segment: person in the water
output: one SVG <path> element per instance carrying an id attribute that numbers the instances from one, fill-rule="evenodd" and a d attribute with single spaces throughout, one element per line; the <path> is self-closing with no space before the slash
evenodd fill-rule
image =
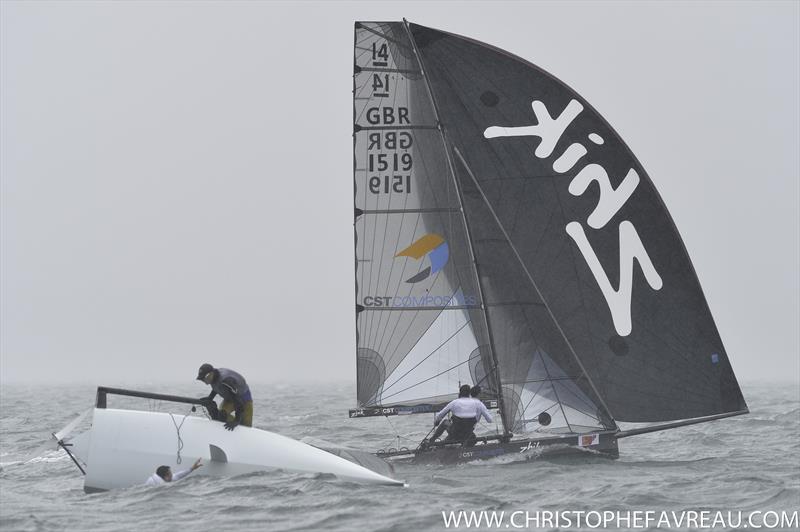
<path id="1" fill-rule="evenodd" d="M 188 469 L 179 471 L 173 474 L 170 466 L 163 465 L 158 467 L 155 473 L 149 477 L 145 483 L 148 486 L 156 486 L 180 480 L 188 475 L 195 470 L 202 466 L 200 457 L 198 458 L 194 464 Z"/>
<path id="2" fill-rule="evenodd" d="M 252 427 L 253 411 L 253 402 L 250 390 L 243 376 L 232 370 L 224 368 L 215 368 L 210 364 L 206 363 L 201 366 L 198 371 L 197 379 L 211 386 L 212 390 L 208 397 L 202 399 L 204 403 L 213 403 L 213 400 L 218 393 L 223 399 L 218 409 L 218 420 L 225 422 L 225 429 L 233 431 L 239 424 Z"/>

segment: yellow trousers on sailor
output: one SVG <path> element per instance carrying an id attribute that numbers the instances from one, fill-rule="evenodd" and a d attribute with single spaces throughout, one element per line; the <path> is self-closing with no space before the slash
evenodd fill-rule
<path id="1" fill-rule="evenodd" d="M 241 424 L 245 426 L 252 427 L 253 411 L 253 401 L 246 401 L 244 405 L 242 420 Z M 228 421 L 235 421 L 235 407 L 232 401 L 225 400 L 220 404 L 219 410 L 227 415 Z"/>

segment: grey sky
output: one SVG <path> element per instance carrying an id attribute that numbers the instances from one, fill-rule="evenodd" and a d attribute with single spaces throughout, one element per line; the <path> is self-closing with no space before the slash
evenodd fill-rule
<path id="1" fill-rule="evenodd" d="M 77 380 L 109 385 L 141 379 L 175 381 L 192 378 L 197 366 L 206 361 L 239 369 L 252 381 L 354 379 L 352 183 L 352 107 L 353 21 L 407 19 L 483 41 L 516 54 L 551 72 L 585 97 L 623 137 L 654 181 L 681 232 L 739 379 L 797 379 L 800 374 L 799 199 L 800 2 L 740 2 L 388 3 L 88 3 L 2 2 L 2 220 L 0 372 L 1 382 Z"/>

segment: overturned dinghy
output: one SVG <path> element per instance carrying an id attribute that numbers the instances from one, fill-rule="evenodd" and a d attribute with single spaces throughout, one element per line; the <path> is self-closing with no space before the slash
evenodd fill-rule
<path id="1" fill-rule="evenodd" d="M 159 465 L 170 465 L 175 471 L 184 468 L 200 457 L 205 464 L 195 475 L 228 476 L 279 469 L 290 472 L 331 474 L 342 480 L 381 485 L 403 485 L 403 482 L 378 473 L 326 451 L 278 434 L 255 428 L 241 426 L 233 431 L 225 430 L 223 424 L 203 417 L 149 411 L 112 409 L 106 407 L 108 394 L 113 394 L 201 406 L 198 399 L 100 387 L 89 430 L 73 437 L 68 434 L 77 423 L 55 434 L 60 446 L 68 453 L 85 475 L 84 490 L 91 492 L 134 486 L 143 483 Z"/>

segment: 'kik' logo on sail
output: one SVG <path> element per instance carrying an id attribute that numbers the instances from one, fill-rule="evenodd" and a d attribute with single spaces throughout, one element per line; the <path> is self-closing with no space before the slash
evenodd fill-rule
<path id="1" fill-rule="evenodd" d="M 661 290 L 663 282 L 651 260 L 632 222 L 625 220 L 618 223 L 620 267 L 619 287 L 615 290 L 587 238 L 582 224 L 577 221 L 570 221 L 565 228 L 568 235 L 574 240 L 596 280 L 608 305 L 616 331 L 621 336 L 627 336 L 632 332 L 631 301 L 633 278 L 633 261 L 638 262 L 648 284 L 653 290 Z M 607 171 L 599 164 L 589 163 L 570 182 L 568 190 L 571 195 L 580 196 L 587 190 L 592 182 L 596 182 L 600 192 L 597 205 L 587 219 L 588 225 L 597 230 L 603 229 L 622 208 L 635 191 L 640 181 L 639 175 L 632 167 L 617 188 L 612 187 Z M 559 116 L 554 118 L 542 101 L 534 100 L 531 104 L 537 123 L 531 126 L 513 127 L 492 126 L 485 129 L 483 137 L 490 139 L 501 137 L 538 137 L 541 141 L 534 151 L 534 155 L 540 159 L 549 158 L 568 127 L 583 110 L 583 105 L 573 98 Z M 553 170 L 560 174 L 570 171 L 589 152 L 580 142 L 574 142 L 553 163 Z M 587 138 L 594 144 L 601 145 L 605 142 L 597 133 L 590 133 Z"/>
<path id="2" fill-rule="evenodd" d="M 408 283 L 417 283 L 426 279 L 431 275 L 439 271 L 446 265 L 449 258 L 449 248 L 445 239 L 441 236 L 435 233 L 431 233 L 423 236 L 406 248 L 396 254 L 395 258 L 403 256 L 419 260 L 427 255 L 430 265 L 404 282 Z"/>

